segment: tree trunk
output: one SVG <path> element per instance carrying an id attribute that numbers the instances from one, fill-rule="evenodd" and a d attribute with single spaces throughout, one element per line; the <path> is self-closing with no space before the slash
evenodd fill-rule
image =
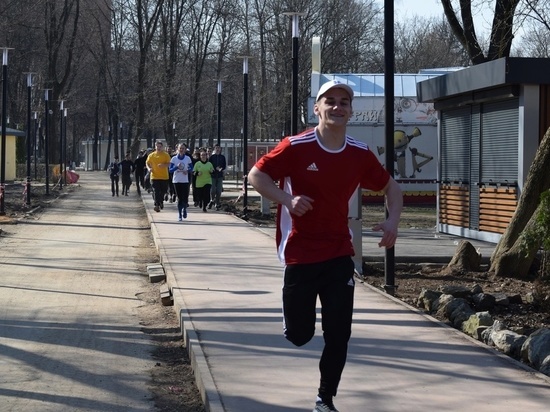
<path id="1" fill-rule="evenodd" d="M 491 266 L 490 271 L 499 276 L 525 277 L 534 259 L 538 246 L 534 251 L 530 251 L 526 254 L 520 250 L 521 236 L 526 227 L 533 224 L 533 216 L 540 202 L 540 197 L 543 192 L 550 188 L 550 152 L 550 127 L 543 137 L 530 168 L 517 208 L 511 221 L 496 247 L 491 258 Z"/>
<path id="2" fill-rule="evenodd" d="M 527 250 L 523 249 L 521 243 L 521 235 L 507 250 L 501 249 L 497 257 L 497 249 L 493 254 L 491 261 L 491 266 L 490 271 L 495 273 L 496 276 L 503 277 L 511 277 L 522 278 L 527 276 L 531 267 L 540 245 L 535 244 Z M 527 230 L 534 225 L 536 217 L 536 212 L 532 214 L 532 215 L 524 230 Z"/>
<path id="3" fill-rule="evenodd" d="M 440 0 L 447 20 L 455 36 L 460 42 L 466 51 L 471 61 L 474 65 L 497 59 L 503 57 L 508 57 L 514 37 L 513 32 L 513 20 L 519 0 L 500 0 L 496 1 L 489 46 L 487 56 L 484 55 L 483 50 L 478 41 L 474 25 L 471 1 L 460 1 L 458 10 L 462 19 L 461 23 L 454 8 L 451 0 Z"/>

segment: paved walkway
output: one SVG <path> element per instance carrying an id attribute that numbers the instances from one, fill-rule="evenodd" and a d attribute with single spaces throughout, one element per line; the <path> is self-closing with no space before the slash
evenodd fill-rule
<path id="1" fill-rule="evenodd" d="M 16 225 L 0 225 L 0 375 L 0 412 L 149 412 L 155 410 L 150 384 L 151 370 L 157 361 L 152 355 L 156 345 L 145 331 L 153 326 L 139 324 L 148 305 L 139 297 L 149 289 L 142 273 L 146 262 L 150 262 L 150 245 L 143 233 L 149 229 L 142 215 L 142 206 L 136 197 L 111 197 L 108 174 L 86 173 L 80 182 L 84 187 L 69 194 L 63 193 L 63 201 L 53 201 L 45 213 L 35 216 L 31 214 Z"/>
<path id="2" fill-rule="evenodd" d="M 276 257 L 274 241 L 269 235 L 230 215 L 211 211 L 204 213 L 191 206 L 187 221 L 177 222 L 176 204 L 167 204 L 162 212 L 154 213 L 151 196 L 145 195 L 143 199 L 151 224 L 151 228 L 174 298 L 175 309 L 181 316 L 182 328 L 193 362 L 198 384 L 210 412 L 258 412 L 307 411 L 313 408 L 318 382 L 318 365 L 322 344 L 319 325 L 315 338 L 303 348 L 295 348 L 282 337 L 281 310 L 282 268 Z M 389 296 L 366 285 L 357 283 L 354 325 L 347 364 L 335 404 L 343 412 L 440 411 L 547 411 L 550 404 L 550 379 L 486 347 Z M 459 239 L 422 231 L 404 232 L 396 247 L 396 259 L 405 256 L 451 258 Z M 364 246 L 371 255 L 384 254 L 376 246 L 376 237 L 366 234 Z M 479 244 L 483 254 L 490 254 L 493 244 Z"/>

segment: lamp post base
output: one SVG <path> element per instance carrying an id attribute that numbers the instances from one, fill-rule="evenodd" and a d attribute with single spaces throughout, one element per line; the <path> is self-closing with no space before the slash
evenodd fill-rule
<path id="1" fill-rule="evenodd" d="M 5 205 L 4 201 L 5 197 L 5 184 L 3 183 L 1 184 L 0 185 L 0 216 L 4 216 L 6 214 L 5 211 Z"/>
<path id="2" fill-rule="evenodd" d="M 29 207 L 31 206 L 31 179 L 32 178 L 28 177 L 27 178 L 25 189 L 25 193 L 26 197 L 25 202 L 26 206 Z"/>
<path id="3" fill-rule="evenodd" d="M 387 293 L 392 296 L 395 296 L 395 293 L 397 289 L 397 286 L 395 285 L 384 285 L 384 289 L 386 292 Z"/>

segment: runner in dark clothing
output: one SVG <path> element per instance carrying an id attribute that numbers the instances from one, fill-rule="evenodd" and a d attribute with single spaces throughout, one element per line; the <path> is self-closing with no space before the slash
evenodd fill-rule
<path id="1" fill-rule="evenodd" d="M 141 188 L 145 188 L 144 178 L 146 170 L 146 158 L 145 151 L 141 150 L 138 155 L 134 162 L 135 170 L 134 170 L 137 192 L 140 196 L 141 193 Z"/>
<path id="2" fill-rule="evenodd" d="M 120 170 L 122 185 L 122 195 L 128 196 L 128 191 L 132 183 L 132 179 L 131 177 L 134 172 L 134 167 L 135 169 L 134 163 L 131 159 L 131 153 L 127 152 L 124 160 L 120 162 Z"/>

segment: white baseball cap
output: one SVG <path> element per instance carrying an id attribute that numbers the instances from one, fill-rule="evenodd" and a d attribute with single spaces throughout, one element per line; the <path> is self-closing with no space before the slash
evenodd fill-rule
<path id="1" fill-rule="evenodd" d="M 316 101 L 317 102 L 325 93 L 331 89 L 336 88 L 342 89 L 346 91 L 349 95 L 350 96 L 350 100 L 353 100 L 354 93 L 351 87 L 348 85 L 337 80 L 332 80 L 323 84 L 320 88 L 317 94 Z"/>

